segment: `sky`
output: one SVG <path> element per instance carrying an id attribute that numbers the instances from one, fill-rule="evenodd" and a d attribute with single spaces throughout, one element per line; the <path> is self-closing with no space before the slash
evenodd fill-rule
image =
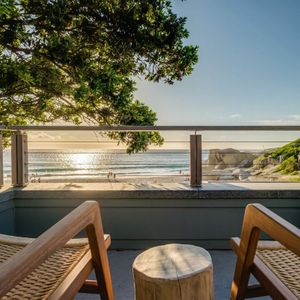
<path id="1" fill-rule="evenodd" d="M 173 8 L 178 15 L 187 17 L 186 26 L 190 33 L 190 37 L 184 43 L 199 45 L 199 61 L 191 75 L 171 86 L 165 84 L 151 83 L 142 80 L 138 81 L 135 97 L 148 105 L 158 114 L 158 125 L 281 125 L 300 124 L 300 110 L 298 105 L 300 98 L 300 0 L 188 0 L 184 1 L 174 0 Z M 69 140 L 86 139 L 97 140 L 94 133 L 82 133 L 78 134 L 69 132 L 64 134 L 37 133 L 32 135 L 32 140 Z M 246 134 L 248 139 L 259 140 L 285 140 L 295 138 L 295 133 L 273 133 L 261 135 L 257 133 Z M 205 139 L 232 140 L 245 140 L 245 133 L 216 133 L 206 135 Z M 188 141 L 188 134 L 180 134 L 176 133 L 167 135 L 167 139 Z M 34 143 L 32 147 L 36 147 L 39 143 Z M 49 143 L 42 146 L 48 147 Z"/>
<path id="2" fill-rule="evenodd" d="M 174 11 L 179 15 L 187 17 L 187 27 L 191 35 L 185 43 L 199 45 L 199 61 L 194 70 L 193 74 L 172 86 L 163 84 L 149 83 L 142 80 L 138 82 L 136 96 L 151 107 L 157 112 L 159 125 L 232 125 L 254 124 L 265 125 L 284 125 L 300 123 L 300 110 L 298 105 L 300 98 L 300 0 L 190 0 L 184 1 L 174 0 Z"/>

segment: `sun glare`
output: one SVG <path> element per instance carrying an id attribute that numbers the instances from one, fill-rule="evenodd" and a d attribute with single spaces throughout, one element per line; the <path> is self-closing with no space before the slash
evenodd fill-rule
<path id="1" fill-rule="evenodd" d="M 91 165 L 93 162 L 93 154 L 85 153 L 75 153 L 71 155 L 70 156 L 70 161 L 72 165 L 76 166 L 80 166 Z"/>

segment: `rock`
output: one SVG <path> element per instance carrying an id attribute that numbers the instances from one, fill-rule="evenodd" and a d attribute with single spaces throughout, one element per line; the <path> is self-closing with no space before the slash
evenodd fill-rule
<path id="1" fill-rule="evenodd" d="M 220 180 L 224 181 L 229 180 L 234 180 L 235 178 L 235 177 L 232 173 L 232 169 L 220 170 L 222 169 L 211 169 L 213 170 L 208 170 L 206 171 L 204 176 L 203 177 L 204 180 L 212 181 L 216 181 Z"/>
<path id="2" fill-rule="evenodd" d="M 248 179 L 251 175 L 251 173 L 247 171 L 243 170 L 242 170 L 239 175 L 239 179 L 240 181 Z"/>
<path id="3" fill-rule="evenodd" d="M 259 170 L 265 168 L 268 164 L 268 160 L 267 158 L 263 158 L 263 159 L 260 157 L 256 158 L 253 162 L 253 168 L 252 168 L 255 172 L 255 170 Z"/>
<path id="4" fill-rule="evenodd" d="M 226 166 L 224 162 L 220 162 L 222 163 L 216 165 L 214 168 L 216 170 L 222 170 L 226 168 Z"/>
<path id="5" fill-rule="evenodd" d="M 237 168 L 232 171 L 232 175 L 233 175 L 237 176 L 241 174 L 241 169 L 239 168 Z"/>
<path id="6" fill-rule="evenodd" d="M 224 174 L 226 175 L 219 176 L 218 180 L 221 181 L 235 180 L 234 179 L 236 178 L 231 174 Z"/>
<path id="7" fill-rule="evenodd" d="M 243 152 L 240 151 L 235 149 L 229 148 L 227 149 L 212 149 L 209 151 L 208 164 L 211 168 L 218 169 L 223 169 L 231 167 L 238 167 L 236 166 L 246 167 L 251 166 L 255 157 L 255 155 L 251 153 Z"/>
<path id="8" fill-rule="evenodd" d="M 253 159 L 249 160 L 250 159 L 246 159 L 242 161 L 239 165 L 239 167 L 249 168 L 250 167 L 253 165 Z"/>
<path id="9" fill-rule="evenodd" d="M 232 171 L 232 175 L 234 175 L 236 179 L 241 180 L 239 181 L 247 179 L 251 176 L 251 173 L 250 172 L 243 169 L 237 168 Z"/>

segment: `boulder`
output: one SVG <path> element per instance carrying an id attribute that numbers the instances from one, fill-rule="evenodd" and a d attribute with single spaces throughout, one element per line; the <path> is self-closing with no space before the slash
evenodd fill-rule
<path id="1" fill-rule="evenodd" d="M 230 148 L 226 149 L 212 149 L 209 151 L 208 164 L 211 168 L 218 169 L 223 169 L 233 167 L 250 167 L 252 164 L 255 157 L 255 155 L 251 153 L 245 152 Z"/>
<path id="2" fill-rule="evenodd" d="M 216 181 L 220 180 L 223 181 L 230 180 L 234 180 L 235 178 L 235 177 L 232 173 L 232 169 L 228 169 L 224 170 L 220 169 L 211 169 L 209 170 L 205 170 L 203 177 L 204 180 L 212 181 Z"/>
<path id="3" fill-rule="evenodd" d="M 242 161 L 239 165 L 239 167 L 246 168 L 252 167 L 253 165 L 253 159 L 246 159 Z"/>
<path id="4" fill-rule="evenodd" d="M 232 175 L 234 175 L 236 179 L 240 180 L 240 181 L 248 179 L 251 175 L 251 173 L 250 172 L 240 168 L 239 168 L 232 170 Z"/>
<path id="5" fill-rule="evenodd" d="M 231 174 L 227 175 L 229 174 L 224 174 L 226 175 L 219 176 L 218 180 L 221 181 L 230 181 L 235 180 L 235 177 Z"/>

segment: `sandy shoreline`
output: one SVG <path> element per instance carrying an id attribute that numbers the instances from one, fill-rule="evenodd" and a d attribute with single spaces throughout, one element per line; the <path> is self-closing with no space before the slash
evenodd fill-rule
<path id="1" fill-rule="evenodd" d="M 37 176 L 31 175 L 28 181 L 31 183 L 119 183 L 146 184 L 181 183 L 189 184 L 190 180 L 189 174 L 140 175 L 130 175 L 112 174 L 109 176 L 79 176 L 81 175 L 75 176 Z M 255 174 L 255 172 L 251 172 L 250 169 L 232 168 L 228 168 L 223 170 L 219 170 L 203 168 L 203 173 L 202 180 L 208 182 L 292 182 L 299 181 L 290 176 L 278 174 L 266 173 Z M 10 176 L 5 178 L 5 183 L 9 184 L 11 180 Z"/>
<path id="2" fill-rule="evenodd" d="M 134 183 L 145 184 L 150 183 L 154 184 L 159 183 L 178 183 L 189 182 L 189 175 L 157 175 L 155 176 L 151 175 L 129 176 L 128 175 L 124 176 L 119 175 L 115 178 L 99 177 L 73 177 L 75 178 L 60 176 L 50 177 L 39 177 L 31 178 L 28 182 L 39 183 L 59 183 L 63 182 L 78 183 Z"/>

